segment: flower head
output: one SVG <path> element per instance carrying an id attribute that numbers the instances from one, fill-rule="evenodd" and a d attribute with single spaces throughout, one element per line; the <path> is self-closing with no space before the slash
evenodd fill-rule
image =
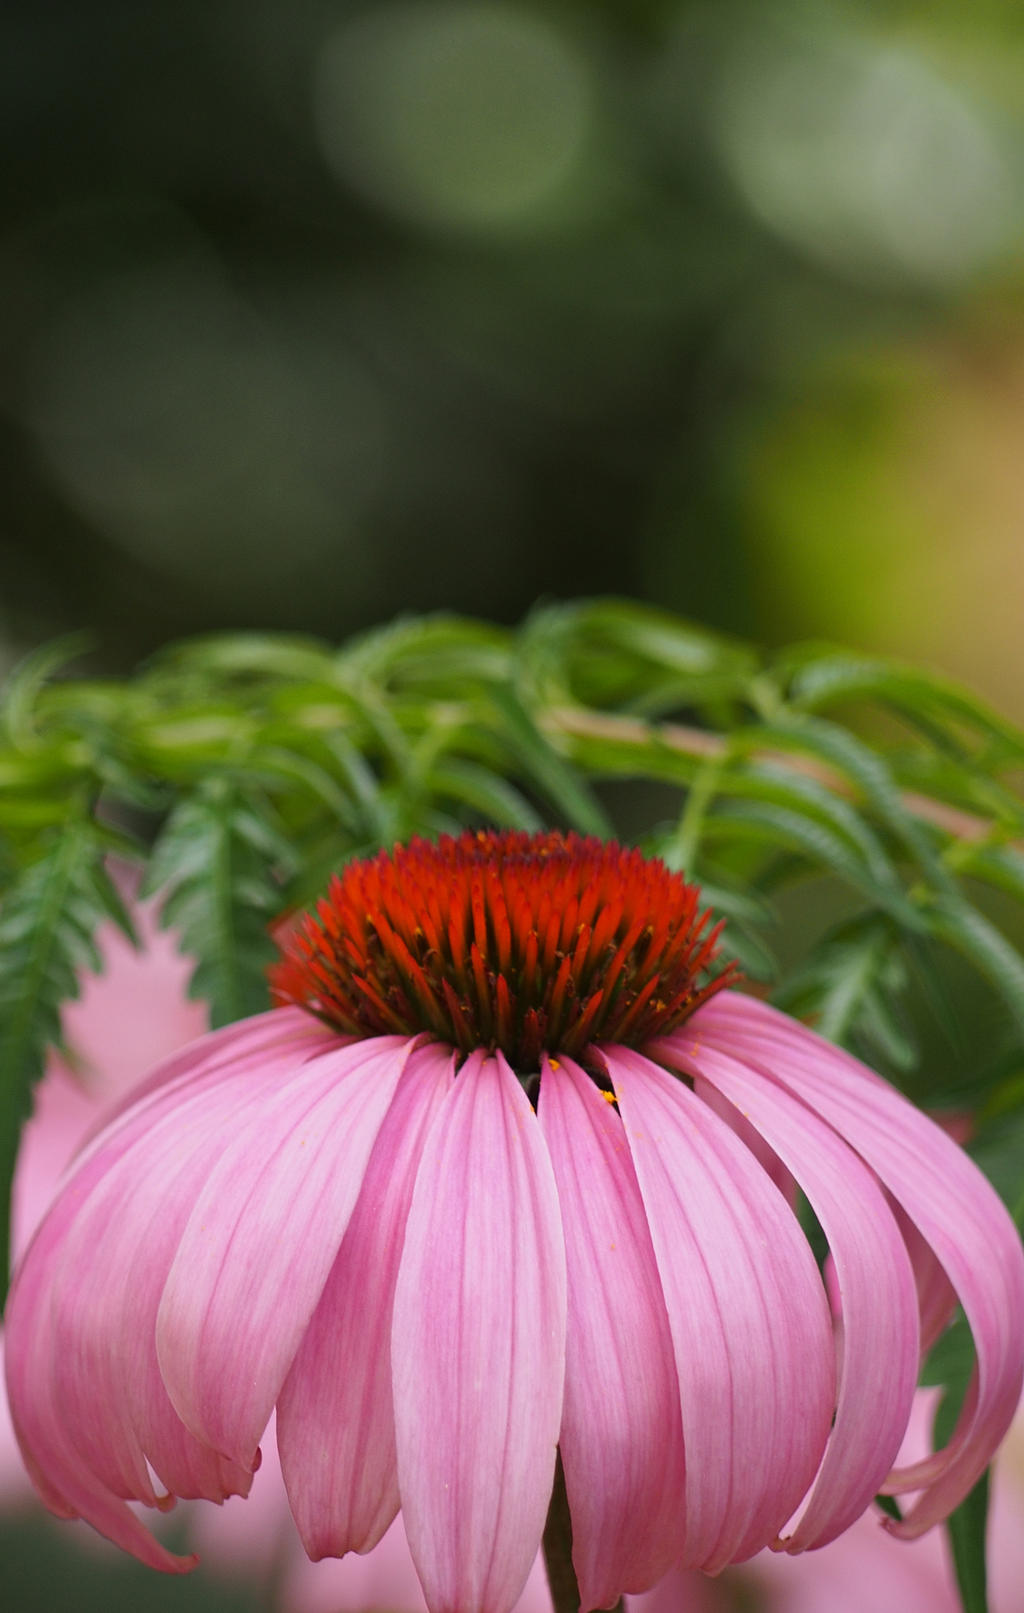
<path id="1" fill-rule="evenodd" d="M 169 1570 L 191 1566 L 154 1541 L 128 1503 L 247 1493 L 274 1406 L 283 1475 L 302 1542 L 312 1558 L 371 1550 L 400 1508 L 429 1608 L 508 1613 L 537 1553 L 560 1449 L 573 1525 L 574 1562 L 585 1609 L 652 1586 L 675 1564 L 715 1571 L 771 1545 L 795 1552 L 835 1539 L 883 1488 L 917 1495 L 894 1532 L 910 1538 L 947 1514 L 972 1487 L 1009 1423 L 1020 1392 L 1024 1333 L 1024 1260 L 1013 1226 L 985 1179 L 949 1139 L 873 1073 L 796 1022 L 735 990 L 693 886 L 635 852 L 577 837 L 467 834 L 349 865 L 312 918 L 293 931 L 272 981 L 279 1007 L 204 1038 L 160 1066 L 85 1147 L 17 1272 L 8 1315 L 7 1371 L 15 1427 L 35 1485 L 54 1512 L 81 1516 L 143 1560 Z M 893 1473 L 921 1358 L 960 1301 L 974 1333 L 978 1371 L 949 1446 Z M 804 1196 L 830 1249 L 823 1277 L 795 1211 Z"/>
<path id="2" fill-rule="evenodd" d="M 305 1006 L 338 1031 L 362 1036 L 429 1031 L 464 1053 L 500 1050 L 515 1071 L 539 1071 L 543 1053 L 580 1056 L 593 1041 L 640 1045 L 675 1028 L 736 973 L 733 964 L 702 980 L 715 957 L 720 926 L 709 930 L 710 915 L 698 913 L 698 889 L 657 861 L 597 840 L 481 831 L 434 843 L 420 840 L 365 863 L 353 863 L 291 939 L 285 959 L 271 972 L 277 1000 Z"/>

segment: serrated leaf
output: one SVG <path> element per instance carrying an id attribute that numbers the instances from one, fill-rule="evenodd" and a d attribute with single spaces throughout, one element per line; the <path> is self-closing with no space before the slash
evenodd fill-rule
<path id="1" fill-rule="evenodd" d="M 282 783 L 296 785 L 330 810 L 339 822 L 351 828 L 353 824 L 353 806 L 344 791 L 326 769 L 299 751 L 279 745 L 258 748 L 237 771 L 239 779 L 265 783 L 272 788 Z M 235 770 L 224 769 L 228 775 Z"/>
<path id="2" fill-rule="evenodd" d="M 364 679 L 398 689 L 414 688 L 422 695 L 437 698 L 459 698 L 470 679 L 479 684 L 509 677 L 510 669 L 509 636 L 506 630 L 472 619 L 441 613 L 424 617 L 401 617 L 381 628 L 375 628 L 351 641 L 338 655 L 335 668 L 347 678 Z"/>
<path id="3" fill-rule="evenodd" d="M 838 702 L 869 696 L 891 704 L 913 720 L 919 717 L 927 724 L 938 718 L 957 723 L 989 739 L 997 741 L 1005 753 L 1024 760 L 1024 735 L 954 681 L 884 658 L 852 654 L 827 647 L 809 646 L 790 651 L 782 659 L 782 668 L 791 672 L 790 698 L 809 711 Z"/>
<path id="4" fill-rule="evenodd" d="M 80 973 L 103 969 L 95 938 L 100 923 L 110 918 L 133 940 L 132 923 L 103 865 L 104 846 L 88 821 L 70 822 L 59 836 L 54 836 L 6 890 L 0 910 L 0 1179 L 0 1257 L 6 1275 L 9 1229 L 8 1204 L 22 1122 L 29 1110 L 31 1087 L 44 1070 L 48 1048 L 61 1046 L 61 1009 L 64 1001 L 78 996 Z"/>
<path id="5" fill-rule="evenodd" d="M 872 1062 L 905 1068 L 913 1062 L 916 1050 L 907 1030 L 896 1017 L 891 1001 L 905 984 L 905 973 L 897 952 L 898 935 L 887 922 L 872 914 L 858 917 L 834 929 L 820 941 L 800 967 L 792 973 L 774 999 L 792 1013 L 812 1019 L 816 1030 L 829 1040 L 869 1054 Z"/>
<path id="6" fill-rule="evenodd" d="M 291 848 L 273 821 L 269 806 L 243 794 L 239 785 L 222 778 L 209 781 L 194 797 L 184 799 L 173 811 L 158 840 L 146 879 L 146 890 L 162 893 L 161 924 L 179 930 L 181 951 L 196 958 L 189 994 L 204 998 L 210 1005 L 211 1022 L 217 1027 L 268 1007 L 266 969 L 276 953 L 268 928 L 269 920 L 285 906 L 277 872 L 291 870 Z"/>
<path id="7" fill-rule="evenodd" d="M 869 1064 L 882 1064 L 902 1073 L 910 1072 L 917 1064 L 919 1057 L 918 1042 L 909 1027 L 898 1018 L 894 1008 L 895 992 L 891 995 L 876 987 L 865 994 L 852 1033 L 854 1050 L 859 1051 Z"/>
<path id="8" fill-rule="evenodd" d="M 901 890 L 879 880 L 845 838 L 811 814 L 759 800 L 721 800 L 705 822 L 705 838 L 717 842 L 731 835 L 753 835 L 771 846 L 800 851 L 814 873 L 830 873 L 867 895 L 877 906 L 909 926 L 921 927 L 923 922 Z"/>
<path id="9" fill-rule="evenodd" d="M 17 747 L 32 745 L 37 740 L 31 716 L 41 690 L 54 673 L 78 658 L 93 645 L 92 634 L 81 632 L 67 635 L 43 645 L 32 651 L 14 667 L 4 682 L 0 697 L 0 724 L 10 742 Z"/>
<path id="10" fill-rule="evenodd" d="M 1019 1027 L 1024 1028 L 1024 959 L 1004 935 L 983 915 L 963 898 L 940 897 L 930 906 L 929 915 L 935 933 L 972 962 L 975 966 L 996 988 L 1014 1016 Z"/>
<path id="11" fill-rule="evenodd" d="M 261 681 L 266 679 L 313 680 L 328 676 L 335 656 L 331 647 L 315 639 L 278 633 L 239 633 L 200 635 L 163 649 L 150 665 L 150 675 L 155 681 L 188 673 Z"/>
<path id="12" fill-rule="evenodd" d="M 702 625 L 647 604 L 619 598 L 601 598 L 577 602 L 573 609 L 573 625 L 576 632 L 619 645 L 656 666 L 687 675 L 706 674 L 727 668 L 734 673 L 738 667 L 750 675 L 757 668 L 757 658 L 748 646 Z"/>
<path id="13" fill-rule="evenodd" d="M 757 657 L 747 646 L 697 624 L 638 602 L 611 598 L 587 600 L 535 609 L 520 632 L 518 642 L 519 658 L 529 684 L 548 699 L 581 701 L 586 705 L 651 713 L 693 703 L 702 707 L 724 698 L 742 697 L 758 667 Z"/>
<path id="14" fill-rule="evenodd" d="M 1022 1201 L 1024 1197 L 1024 1106 L 1013 1113 L 1002 1112 L 984 1124 L 968 1146 L 969 1153 L 986 1176 L 1020 1225 Z"/>
<path id="15" fill-rule="evenodd" d="M 904 805 L 897 782 L 885 760 L 854 734 L 823 718 L 801 714 L 798 719 L 778 722 L 763 731 L 763 742 L 791 745 L 840 772 L 859 792 L 885 825 L 897 836 L 938 889 L 955 890 L 953 880 L 942 864 L 926 832 Z"/>
<path id="16" fill-rule="evenodd" d="M 558 753 L 541 731 L 511 685 L 497 684 L 490 691 L 491 699 L 502 720 L 501 731 L 510 750 L 518 759 L 537 791 L 547 798 L 572 827 L 583 833 L 609 839 L 614 836 L 614 829 L 600 805 L 576 770 Z"/>
<path id="17" fill-rule="evenodd" d="M 448 758 L 430 771 L 427 782 L 432 792 L 464 804 L 482 815 L 492 824 L 533 833 L 543 828 L 542 820 L 520 791 L 493 771 L 478 764 L 457 758 Z"/>
<path id="18" fill-rule="evenodd" d="M 326 736 L 326 744 L 367 821 L 372 822 L 379 811 L 379 801 L 381 786 L 376 774 L 365 757 L 340 731 Z"/>
<path id="19" fill-rule="evenodd" d="M 817 818 L 845 839 L 860 856 L 872 879 L 889 890 L 892 900 L 898 906 L 906 901 L 899 875 L 880 840 L 851 803 L 816 779 L 791 772 L 781 765 L 766 761 L 752 763 L 740 771 L 730 770 L 724 773 L 721 785 L 723 792 L 737 788 L 756 798 L 791 806 L 797 811 Z"/>

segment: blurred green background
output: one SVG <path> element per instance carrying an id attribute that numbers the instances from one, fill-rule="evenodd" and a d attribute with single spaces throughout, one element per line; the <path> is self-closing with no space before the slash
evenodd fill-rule
<path id="1" fill-rule="evenodd" d="M 1010 1 L 840 4 L 575 0 L 180 0 L 139 6 L 127 0 L 8 0 L 0 26 L 0 106 L 7 163 L 0 215 L 0 636 L 4 660 L 64 627 L 93 626 L 101 664 L 122 668 L 167 638 L 217 626 L 298 627 L 336 638 L 399 611 L 451 607 L 513 622 L 539 597 L 621 591 L 773 643 L 808 633 L 890 648 L 958 671 L 1017 713 L 1024 406 L 1024 11 Z"/>
<path id="2" fill-rule="evenodd" d="M 71 627 L 94 630 L 94 665 L 122 670 L 169 638 L 218 627 L 296 628 L 337 639 L 398 612 L 450 608 L 513 623 L 539 598 L 622 592 L 774 645 L 799 636 L 832 637 L 945 667 L 1024 720 L 1021 592 L 1024 567 L 1024 9 L 1010 0 L 863 0 L 858 4 L 658 0 L 150 0 L 8 0 L 0 17 L 0 116 L 5 154 L 0 211 L 0 670 L 33 644 Z M 51 1545 L 50 1525 L 7 1520 L 1 1541 L 17 1613 L 53 1605 L 83 1568 Z M 236 1606 L 229 1591 L 161 1582 L 168 1606 Z M 127 1577 L 95 1595 L 151 1601 L 156 1592 Z"/>

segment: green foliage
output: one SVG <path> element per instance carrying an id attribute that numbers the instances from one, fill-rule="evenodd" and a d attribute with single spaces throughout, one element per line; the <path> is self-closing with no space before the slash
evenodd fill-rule
<path id="1" fill-rule="evenodd" d="M 6 888 L 0 913 L 0 1143 L 0 1164 L 6 1189 L 0 1197 L 0 1246 L 6 1251 L 9 1229 L 9 1185 L 13 1176 L 21 1125 L 28 1112 L 31 1085 L 42 1067 L 49 1046 L 61 1048 L 61 1004 L 78 996 L 80 973 L 103 968 L 94 935 L 103 921 L 112 921 L 134 940 L 132 922 L 104 865 L 109 839 L 79 810 L 61 832 L 48 831 L 29 862 L 16 871 Z"/>
<path id="2" fill-rule="evenodd" d="M 635 839 L 700 880 L 726 925 L 726 944 L 779 1001 L 911 1088 L 914 1096 L 1012 1116 L 1024 1108 L 1024 799 L 1020 790 L 1024 737 L 966 692 L 917 670 L 823 646 L 803 646 L 768 661 L 746 646 L 653 609 L 616 599 L 541 606 L 517 631 L 448 616 L 400 620 L 339 647 L 291 636 L 242 633 L 175 645 L 126 681 L 69 677 L 62 664 L 82 646 L 68 643 L 37 652 L 11 677 L 0 707 L 0 1112 L 9 1170 L 31 1083 L 60 1039 L 60 1008 L 83 972 L 100 966 L 92 935 L 105 915 L 127 922 L 103 863 L 113 853 L 144 865 L 145 883 L 196 965 L 192 985 L 221 1023 L 262 1007 L 275 920 L 313 901 L 334 868 L 396 840 L 485 822 L 531 830 L 546 824 Z M 940 1091 L 920 1062 L 921 1021 L 957 1059 L 957 1079 Z M 964 1030 L 955 982 L 972 973 L 985 1008 L 986 1045 Z M 800 889 L 822 908 L 823 923 L 784 921 Z"/>
<path id="3" fill-rule="evenodd" d="M 988 1613 L 986 1558 L 986 1537 L 989 1497 L 989 1474 L 987 1470 L 946 1523 L 952 1557 L 964 1613 Z M 937 1344 L 922 1374 L 922 1383 L 942 1386 L 943 1393 L 935 1415 L 933 1433 L 936 1450 L 946 1445 L 952 1436 L 975 1363 L 974 1350 L 965 1320 L 961 1316 Z"/>
<path id="4" fill-rule="evenodd" d="M 159 890 L 163 895 L 162 922 L 178 931 L 182 951 L 197 959 L 189 994 L 209 1002 L 212 1025 L 220 1026 L 269 1007 L 265 972 L 275 953 L 269 927 L 280 912 L 282 880 L 295 865 L 290 845 L 265 803 L 224 777 L 213 777 L 174 807 L 154 847 L 143 894 Z"/>
<path id="5" fill-rule="evenodd" d="M 144 866 L 143 886 L 195 964 L 191 985 L 219 1025 L 264 1007 L 275 923 L 315 899 L 334 868 L 397 840 L 483 823 L 533 830 L 548 824 L 604 836 L 616 833 L 626 788 L 634 805 L 619 830 L 701 881 L 707 901 L 726 922 L 725 945 L 779 1002 L 928 1100 L 980 1114 L 978 1160 L 1016 1208 L 1024 1179 L 1024 738 L 967 693 L 916 670 L 823 647 L 801 647 L 767 663 L 749 648 L 641 605 L 601 599 L 541 608 L 516 632 L 450 617 L 401 620 L 338 648 L 294 637 L 236 634 L 179 644 L 123 683 L 61 676 L 75 642 L 38 651 L 12 676 L 0 706 L 0 1170 L 9 1180 L 32 1084 L 61 1040 L 61 1006 L 102 963 L 95 932 L 108 919 L 131 935 L 131 921 L 109 871 L 112 857 Z M 987 1490 L 980 1484 L 950 1524 L 954 1557 L 967 1613 L 985 1610 L 983 1541 Z M 954 1415 L 974 1358 L 962 1320 L 933 1351 L 924 1380 L 945 1385 L 940 1422 Z M 968 1033 L 952 983 L 967 967 L 985 1006 L 985 1038 Z M 949 1050 L 956 1078 L 937 1086 L 921 1053 L 922 1025 Z M 794 935 L 783 916 L 800 888 L 826 919 Z"/>

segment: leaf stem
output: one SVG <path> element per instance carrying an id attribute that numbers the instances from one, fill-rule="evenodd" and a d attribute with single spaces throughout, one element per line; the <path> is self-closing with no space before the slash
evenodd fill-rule
<path id="1" fill-rule="evenodd" d="M 642 749 L 655 744 L 698 761 L 714 762 L 725 758 L 730 737 L 672 722 L 650 723 L 642 719 L 578 707 L 561 706 L 551 708 L 538 718 L 538 726 L 553 739 L 567 741 L 603 740 Z M 962 841 L 978 842 L 991 833 L 992 823 L 981 816 L 919 792 L 906 790 L 898 792 L 902 807 L 914 817 Z M 759 759 L 780 763 L 794 772 L 817 780 L 840 796 L 856 799 L 856 791 L 839 771 L 813 759 L 768 746 L 752 753 Z"/>

